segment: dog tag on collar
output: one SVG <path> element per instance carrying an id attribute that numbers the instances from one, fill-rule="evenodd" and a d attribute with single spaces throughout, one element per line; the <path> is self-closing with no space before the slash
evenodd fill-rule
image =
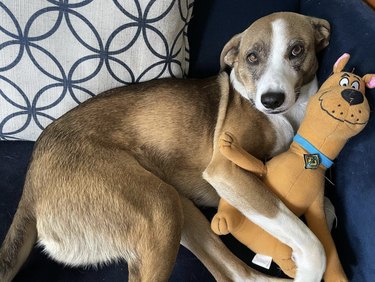
<path id="1" fill-rule="evenodd" d="M 319 154 L 304 154 L 305 168 L 306 169 L 317 169 L 321 163 L 321 162 Z"/>

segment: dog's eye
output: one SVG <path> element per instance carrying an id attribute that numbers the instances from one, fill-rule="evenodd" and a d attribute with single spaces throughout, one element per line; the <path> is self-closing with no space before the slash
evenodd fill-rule
<path id="1" fill-rule="evenodd" d="M 357 90 L 358 90 L 360 85 L 358 81 L 354 81 L 351 85 L 351 87 Z"/>
<path id="2" fill-rule="evenodd" d="M 298 57 L 303 54 L 304 50 L 304 47 L 300 44 L 296 45 L 295 45 L 291 51 L 291 58 L 295 58 Z"/>
<path id="3" fill-rule="evenodd" d="M 247 58 L 247 59 L 250 63 L 254 64 L 258 63 L 258 58 L 256 54 L 254 53 L 250 53 Z"/>
<path id="4" fill-rule="evenodd" d="M 347 87 L 349 84 L 349 79 L 347 78 L 342 78 L 339 83 L 341 87 L 342 86 Z"/>

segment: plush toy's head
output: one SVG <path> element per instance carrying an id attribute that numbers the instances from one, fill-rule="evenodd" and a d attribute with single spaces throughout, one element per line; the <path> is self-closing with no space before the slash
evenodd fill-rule
<path id="1" fill-rule="evenodd" d="M 362 77 L 350 72 L 342 71 L 350 58 L 349 54 L 344 54 L 338 59 L 333 68 L 333 74 L 326 80 L 317 93 L 310 99 L 306 114 L 307 122 L 312 123 L 314 128 L 318 128 L 327 135 L 334 132 L 345 138 L 349 138 L 360 132 L 364 127 L 368 121 L 370 111 L 368 102 L 365 96 L 365 88 L 375 88 L 375 74 L 368 74 Z M 316 126 L 319 122 L 319 127 Z"/>

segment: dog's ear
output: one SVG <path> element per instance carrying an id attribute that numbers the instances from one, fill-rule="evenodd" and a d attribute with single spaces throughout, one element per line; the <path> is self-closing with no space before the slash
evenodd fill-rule
<path id="1" fill-rule="evenodd" d="M 241 33 L 234 36 L 227 42 L 222 51 L 220 57 L 220 66 L 221 70 L 225 70 L 226 66 L 233 67 L 234 64 L 237 60 L 239 51 L 239 46 L 241 41 L 242 35 L 242 33 Z"/>
<path id="2" fill-rule="evenodd" d="M 334 73 L 338 73 L 342 71 L 348 62 L 350 58 L 350 55 L 348 53 L 344 53 L 335 63 L 333 67 L 333 71 Z"/>
<path id="3" fill-rule="evenodd" d="M 371 89 L 374 88 L 375 88 L 375 74 L 367 74 L 362 78 L 365 82 L 367 87 Z"/>
<path id="4" fill-rule="evenodd" d="M 311 23 L 314 29 L 315 33 L 315 42 L 316 50 L 317 52 L 323 49 L 327 46 L 328 46 L 330 37 L 330 26 L 329 22 L 323 19 L 313 17 L 309 17 Z"/>

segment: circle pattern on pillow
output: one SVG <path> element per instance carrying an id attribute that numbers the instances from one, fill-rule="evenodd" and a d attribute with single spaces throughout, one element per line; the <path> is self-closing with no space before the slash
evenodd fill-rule
<path id="1" fill-rule="evenodd" d="M 194 0 L 167 0 L 163 1 L 133 0 L 3 0 L 0 4 L 0 140 L 35 140 L 46 126 L 69 110 L 91 97 L 103 91 L 116 87 L 164 77 L 183 77 L 187 75 L 189 58 L 187 36 L 187 29 L 191 16 Z"/>

